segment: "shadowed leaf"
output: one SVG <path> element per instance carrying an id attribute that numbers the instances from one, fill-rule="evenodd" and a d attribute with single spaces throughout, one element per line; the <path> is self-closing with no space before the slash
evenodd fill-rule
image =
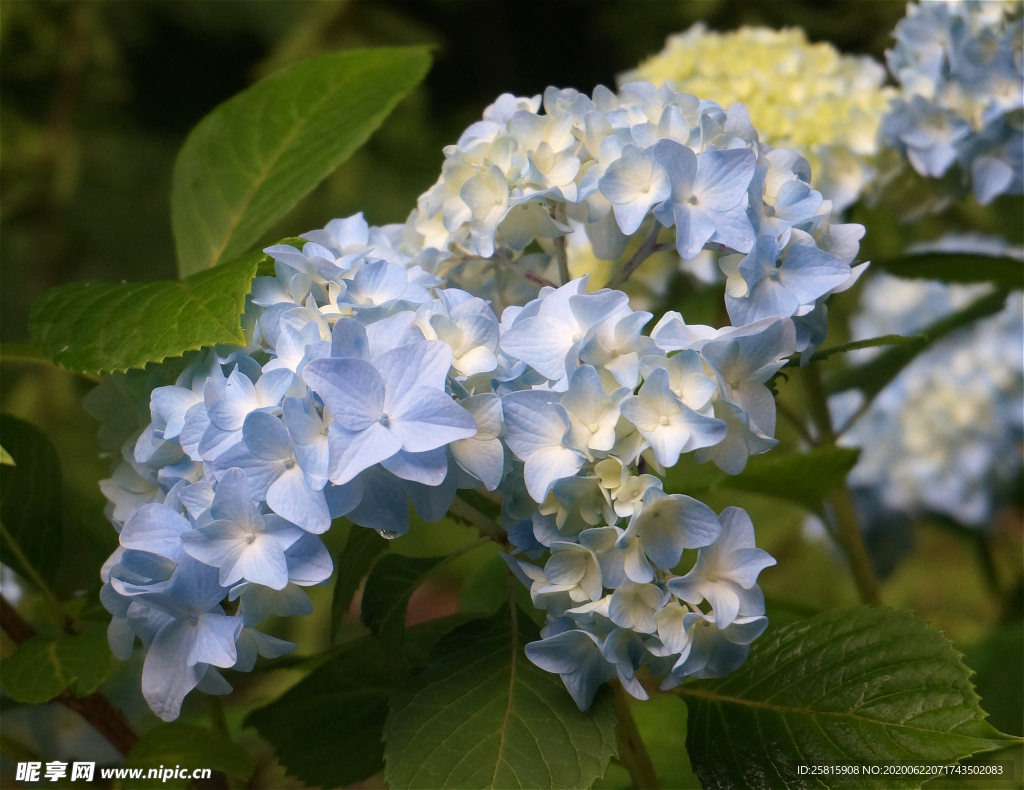
<path id="1" fill-rule="evenodd" d="M 918 788 L 929 775 L 888 774 L 870 778 L 860 773 L 823 778 L 798 772 L 801 765 L 932 765 L 950 763 L 974 753 L 1004 747 L 1016 740 L 997 731 L 988 722 L 969 678 L 972 672 L 947 638 L 908 611 L 863 607 L 852 610 L 834 610 L 782 627 L 756 641 L 744 666 L 724 679 L 689 682 L 678 688 L 688 705 L 687 752 L 704 788 L 880 788 Z"/>

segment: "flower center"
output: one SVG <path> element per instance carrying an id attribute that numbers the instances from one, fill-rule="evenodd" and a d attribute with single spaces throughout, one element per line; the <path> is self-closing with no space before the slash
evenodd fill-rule
<path id="1" fill-rule="evenodd" d="M 641 193 L 647 194 L 650 190 L 650 185 L 645 183 L 640 188 Z"/>
<path id="2" fill-rule="evenodd" d="M 389 427 L 389 418 L 387 414 L 382 414 L 379 420 L 380 424 L 385 427 Z"/>
<path id="3" fill-rule="evenodd" d="M 661 425 L 666 426 L 670 424 L 670 420 L 668 416 L 664 415 L 662 415 L 659 420 Z"/>
<path id="4" fill-rule="evenodd" d="M 257 535 L 253 532 L 251 532 L 246 535 L 246 541 L 248 544 L 252 544 L 255 540 Z"/>
<path id="5" fill-rule="evenodd" d="M 698 200 L 697 196 L 695 194 L 690 196 L 686 201 L 692 205 L 693 205 L 697 204 Z"/>
<path id="6" fill-rule="evenodd" d="M 589 425 L 589 429 L 591 433 L 595 433 L 599 431 L 599 426 L 597 423 L 593 423 Z"/>
<path id="7" fill-rule="evenodd" d="M 292 459 L 287 459 L 284 463 L 284 469 L 288 470 L 292 469 L 295 465 L 295 461 Z"/>

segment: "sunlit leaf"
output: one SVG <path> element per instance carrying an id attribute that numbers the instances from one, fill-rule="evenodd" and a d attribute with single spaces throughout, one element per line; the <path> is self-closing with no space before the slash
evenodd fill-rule
<path id="1" fill-rule="evenodd" d="M 77 372 L 100 374 L 137 368 L 207 346 L 218 344 L 245 345 L 241 321 L 245 300 L 259 264 L 265 257 L 262 252 L 255 252 L 214 270 L 202 272 L 180 281 L 161 281 L 145 283 L 120 283 L 78 282 L 57 287 L 44 294 L 32 304 L 29 327 L 34 341 L 57 363 Z"/>
<path id="2" fill-rule="evenodd" d="M 255 274 L 273 274 L 271 259 L 259 250 L 210 271 L 204 271 L 180 281 L 160 281 L 141 283 L 120 283 L 76 282 L 52 289 L 33 302 L 28 326 L 34 341 L 52 361 L 79 373 L 100 374 L 138 368 L 208 346 L 220 344 L 244 345 L 246 341 L 241 319 Z M 278 243 L 302 246 L 301 239 L 285 238 Z"/>
<path id="3" fill-rule="evenodd" d="M 179 271 L 184 277 L 236 258 L 250 248 L 277 218 L 282 216 L 363 144 L 394 107 L 425 75 L 431 62 L 427 49 L 420 47 L 356 49 L 313 57 L 280 70 L 217 107 L 192 130 L 177 157 L 172 182 L 171 208 Z"/>

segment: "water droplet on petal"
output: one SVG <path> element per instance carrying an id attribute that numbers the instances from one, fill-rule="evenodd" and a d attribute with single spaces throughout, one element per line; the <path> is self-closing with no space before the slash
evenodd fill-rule
<path id="1" fill-rule="evenodd" d="M 379 535 L 386 540 L 391 540 L 397 538 L 399 535 L 399 533 L 393 531 L 387 530 L 378 530 Z"/>

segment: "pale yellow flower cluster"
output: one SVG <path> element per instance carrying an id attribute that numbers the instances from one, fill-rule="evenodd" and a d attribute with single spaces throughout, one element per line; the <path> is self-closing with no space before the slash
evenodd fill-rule
<path id="1" fill-rule="evenodd" d="M 840 209 L 853 202 L 873 173 L 868 161 L 879 151 L 878 132 L 880 121 L 896 91 L 883 85 L 885 69 L 869 57 L 845 56 L 828 43 L 811 44 L 801 29 L 772 30 L 767 28 L 744 27 L 729 33 L 717 33 L 698 23 L 686 32 L 669 37 L 662 52 L 643 62 L 636 70 L 623 75 L 620 81 L 645 80 L 658 84 L 667 83 L 679 91 L 714 101 L 726 107 L 738 102 L 744 104 L 762 140 L 772 146 L 796 149 L 809 159 L 816 187 Z"/>

